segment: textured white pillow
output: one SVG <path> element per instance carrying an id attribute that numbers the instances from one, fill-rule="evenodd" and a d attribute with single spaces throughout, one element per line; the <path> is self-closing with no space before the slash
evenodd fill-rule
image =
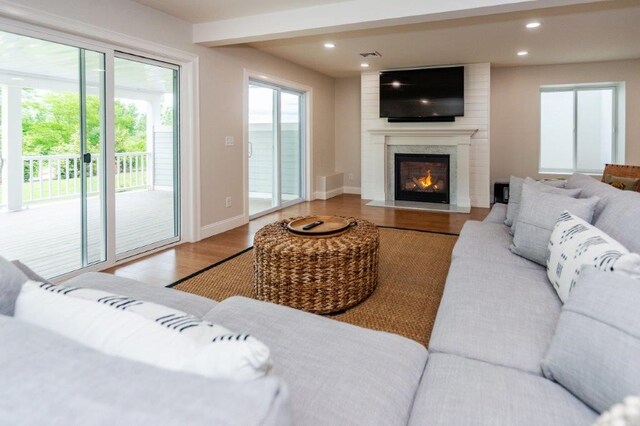
<path id="1" fill-rule="evenodd" d="M 601 414 L 593 425 L 594 426 L 640 426 L 640 396 L 636 395 L 632 395 L 627 397 L 626 397 L 622 403 L 616 404 L 606 411 Z"/>
<path id="2" fill-rule="evenodd" d="M 204 376 L 237 380 L 250 380 L 264 376 L 271 368 L 270 350 L 261 342 L 246 334 L 235 334 L 223 327 L 196 318 L 183 312 L 160 305 L 96 290 L 28 281 L 24 284 L 16 302 L 15 317 L 42 327 L 110 355 L 119 356 L 166 369 L 199 374 Z"/>
<path id="3" fill-rule="evenodd" d="M 602 231 L 565 210 L 558 220 L 552 232 L 548 247 L 547 272 L 548 277 L 563 303 L 567 300 L 570 292 L 576 284 L 583 266 L 593 266 L 600 270 L 623 273 L 634 278 L 640 278 L 640 254 L 631 253 L 618 242 Z"/>

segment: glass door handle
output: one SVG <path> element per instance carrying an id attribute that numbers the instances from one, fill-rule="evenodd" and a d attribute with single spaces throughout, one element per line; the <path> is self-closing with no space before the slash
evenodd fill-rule
<path id="1" fill-rule="evenodd" d="M 92 160 L 92 156 L 91 153 L 85 153 L 83 156 L 83 162 L 86 164 L 90 164 Z"/>
<path id="2" fill-rule="evenodd" d="M 252 143 L 250 142 L 248 142 L 248 158 L 251 158 L 252 156 Z"/>

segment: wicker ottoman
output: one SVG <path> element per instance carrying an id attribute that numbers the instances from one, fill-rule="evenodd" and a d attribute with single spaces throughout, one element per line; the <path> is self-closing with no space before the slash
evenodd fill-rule
<path id="1" fill-rule="evenodd" d="M 358 303 L 368 297 L 377 286 L 379 234 L 375 224 L 359 219 L 356 225 L 339 235 L 323 237 L 311 237 L 296 235 L 285 229 L 291 219 L 267 225 L 258 231 L 254 238 L 254 288 L 257 299 L 284 305 L 314 313 L 329 313 L 344 310 Z"/>

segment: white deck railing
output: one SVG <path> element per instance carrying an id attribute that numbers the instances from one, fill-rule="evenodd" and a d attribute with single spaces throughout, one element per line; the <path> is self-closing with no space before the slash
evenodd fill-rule
<path id="1" fill-rule="evenodd" d="M 80 173 L 81 169 L 81 155 L 60 154 L 62 155 L 23 156 L 23 170 L 24 174 L 23 189 L 23 204 L 75 196 L 80 193 L 81 189 Z M 152 153 L 132 152 L 129 153 L 116 153 L 114 160 L 115 184 L 116 192 L 120 192 L 153 186 L 151 169 Z M 92 154 L 91 162 L 87 164 L 87 194 L 99 193 L 102 177 L 100 154 Z"/>

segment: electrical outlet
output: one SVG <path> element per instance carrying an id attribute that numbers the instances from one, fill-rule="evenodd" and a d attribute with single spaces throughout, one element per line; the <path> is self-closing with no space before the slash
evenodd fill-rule
<path id="1" fill-rule="evenodd" d="M 225 207 L 229 208 L 230 207 L 232 206 L 232 199 L 230 196 L 225 198 Z"/>
<path id="2" fill-rule="evenodd" d="M 225 139 L 225 145 L 228 146 L 233 146 L 235 142 L 234 136 L 226 136 Z"/>
<path id="3" fill-rule="evenodd" d="M 348 175 L 348 179 L 349 181 L 353 181 L 354 180 L 354 176 L 353 173 L 349 173 Z"/>

